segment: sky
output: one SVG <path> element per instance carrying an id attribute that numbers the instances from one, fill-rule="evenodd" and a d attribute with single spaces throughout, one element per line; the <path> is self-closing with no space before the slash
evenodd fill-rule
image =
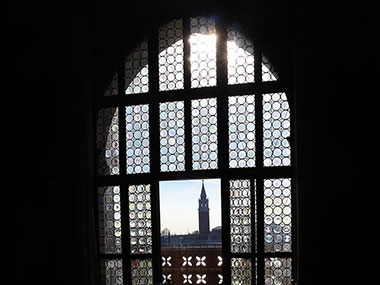
<path id="1" fill-rule="evenodd" d="M 181 180 L 177 181 L 160 181 L 160 200 L 161 222 L 161 232 L 164 228 L 168 228 L 172 234 L 184 234 L 191 233 L 198 230 L 198 201 L 201 192 L 202 180 Z M 220 179 L 205 179 L 204 182 L 206 193 L 209 200 L 210 216 L 210 230 L 215 227 L 221 226 L 221 210 Z"/>

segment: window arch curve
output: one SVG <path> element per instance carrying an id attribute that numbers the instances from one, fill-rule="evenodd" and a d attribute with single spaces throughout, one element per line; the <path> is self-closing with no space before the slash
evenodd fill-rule
<path id="1" fill-rule="evenodd" d="M 198 16 L 171 20 L 140 41 L 121 63 L 102 98 L 97 103 L 96 133 L 97 167 L 96 188 L 98 199 L 99 248 L 101 259 L 102 279 L 104 284 L 153 284 L 172 281 L 176 284 L 222 282 L 229 284 L 290 284 L 294 276 L 296 262 L 294 201 L 292 197 L 294 186 L 291 141 L 291 121 L 292 111 L 289 102 L 290 91 L 287 83 L 282 80 L 258 46 L 231 23 L 218 17 Z M 168 256 L 161 256 L 159 182 L 172 180 L 220 178 L 222 207 L 222 252 L 219 262 L 220 269 L 214 277 L 206 274 L 164 274 L 163 266 L 168 263 Z"/>

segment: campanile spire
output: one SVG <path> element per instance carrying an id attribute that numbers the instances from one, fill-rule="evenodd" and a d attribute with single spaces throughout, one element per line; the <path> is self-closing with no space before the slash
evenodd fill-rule
<path id="1" fill-rule="evenodd" d="M 208 202 L 209 202 L 207 197 L 206 192 L 204 185 L 204 180 L 202 180 L 201 194 L 200 195 L 198 212 L 199 214 L 199 233 L 201 234 L 205 234 L 209 233 L 210 229 L 209 222 L 209 207 Z"/>

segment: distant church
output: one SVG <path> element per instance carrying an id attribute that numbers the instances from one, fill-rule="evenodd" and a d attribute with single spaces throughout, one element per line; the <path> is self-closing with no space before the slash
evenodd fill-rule
<path id="1" fill-rule="evenodd" d="M 199 218 L 199 234 L 201 235 L 205 235 L 209 233 L 210 232 L 209 211 L 209 206 L 208 202 L 209 202 L 207 197 L 204 185 L 204 180 L 202 180 L 202 185 L 200 199 L 198 200 L 199 204 L 198 212 Z"/>
<path id="2" fill-rule="evenodd" d="M 163 231 L 161 235 L 161 241 L 162 247 L 192 247 L 196 246 L 203 247 L 221 247 L 221 226 L 215 227 L 210 232 L 209 201 L 206 192 L 203 179 L 202 184 L 200 197 L 198 200 L 198 212 L 199 230 L 193 232 L 186 235 L 170 235 L 170 230 Z"/>

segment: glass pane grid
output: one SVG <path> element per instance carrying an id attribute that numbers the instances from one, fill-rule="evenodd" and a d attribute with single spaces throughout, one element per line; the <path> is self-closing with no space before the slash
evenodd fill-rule
<path id="1" fill-rule="evenodd" d="M 227 33 L 227 47 L 228 69 L 228 84 L 232 85 L 235 84 L 239 84 L 250 83 L 254 82 L 254 50 L 253 43 L 241 34 L 233 29 L 228 28 Z"/>
<path id="2" fill-rule="evenodd" d="M 152 231 L 151 208 L 151 198 L 150 185 L 131 185 L 128 187 L 129 203 L 129 215 L 130 235 L 131 253 L 152 253 Z"/>
<path id="3" fill-rule="evenodd" d="M 228 99 L 229 103 L 228 107 L 229 129 L 229 164 L 230 168 L 236 168 L 255 167 L 255 108 L 254 95 L 246 95 L 244 96 L 230 96 Z"/>
<path id="4" fill-rule="evenodd" d="M 288 138 L 290 137 L 290 107 L 285 93 L 272 93 L 263 95 L 263 123 L 264 145 L 264 166 L 289 166 L 291 163 L 290 157 L 291 151 Z"/>
<path id="5" fill-rule="evenodd" d="M 118 95 L 118 73 L 116 72 L 113 77 L 110 84 L 106 90 L 104 94 L 104 96 L 111 96 Z"/>
<path id="6" fill-rule="evenodd" d="M 101 259 L 100 262 L 101 280 L 101 284 L 104 285 L 119 285 L 123 284 L 123 266 L 122 259 Z"/>
<path id="7" fill-rule="evenodd" d="M 247 258 L 231 258 L 231 284 L 234 285 L 250 285 L 254 283 L 254 281 L 252 278 L 252 260 Z"/>
<path id="8" fill-rule="evenodd" d="M 217 133 L 217 102 L 216 98 L 212 98 L 208 99 L 192 100 L 192 156 L 193 170 L 206 169 L 217 169 L 218 163 Z"/>
<path id="9" fill-rule="evenodd" d="M 185 171 L 185 150 L 184 139 L 185 135 L 184 126 L 184 101 L 176 101 L 174 102 L 161 103 L 159 109 L 160 107 L 160 158 L 161 170 L 162 172 L 175 171 Z"/>
<path id="10" fill-rule="evenodd" d="M 287 285 L 291 285 L 292 279 L 292 259 L 290 258 L 265 258 L 265 284 Z"/>
<path id="11" fill-rule="evenodd" d="M 282 178 L 280 179 L 270 179 L 264 180 L 264 234 L 265 252 L 291 252 L 291 244 L 292 226 L 291 221 L 292 217 L 291 204 L 291 178 Z"/>
<path id="12" fill-rule="evenodd" d="M 148 42 L 145 38 L 136 48 L 136 49 L 129 54 L 125 61 L 125 94 L 132 94 L 147 93 L 149 90 L 149 80 L 148 75 L 149 71 L 148 64 Z"/>
<path id="13" fill-rule="evenodd" d="M 251 237 L 252 229 L 251 206 L 251 180 L 230 180 L 230 232 L 231 252 L 236 253 L 250 253 L 252 249 L 252 242 Z"/>
<path id="14" fill-rule="evenodd" d="M 122 252 L 121 231 L 121 216 L 120 193 L 120 186 L 110 186 L 108 187 L 98 187 L 99 211 L 99 229 L 100 249 L 100 253 L 113 254 Z"/>
<path id="15" fill-rule="evenodd" d="M 262 81 L 265 82 L 271 81 L 275 81 L 279 78 L 274 70 L 273 66 L 267 59 L 263 54 L 262 56 Z"/>
<path id="16" fill-rule="evenodd" d="M 152 260 L 150 259 L 136 259 L 131 261 L 131 268 L 132 284 L 135 285 L 140 285 L 153 284 L 153 271 Z"/>
<path id="17" fill-rule="evenodd" d="M 98 111 L 97 125 L 96 128 L 98 158 L 97 165 L 97 175 L 115 175 L 119 174 L 119 127 L 118 108 L 103 108 Z"/>
<path id="18" fill-rule="evenodd" d="M 144 104 L 141 105 L 126 106 L 126 163 L 127 169 L 126 167 L 127 174 L 146 173 L 150 173 L 150 154 L 149 131 L 149 104 Z"/>
<path id="19" fill-rule="evenodd" d="M 191 70 L 191 88 L 198 88 L 203 87 L 216 86 L 217 81 L 216 80 L 216 22 L 214 18 L 198 17 L 190 18 L 190 50 L 191 58 L 190 56 Z"/>
<path id="20" fill-rule="evenodd" d="M 291 182 L 291 178 L 264 179 L 264 241 L 260 238 L 259 242 L 264 242 L 264 252 L 291 252 L 292 243 Z M 290 107 L 285 93 L 263 94 L 263 144 L 264 166 L 291 166 L 289 141 L 290 133 Z M 255 109 L 254 94 L 228 97 L 229 167 L 234 168 L 255 167 Z M 192 138 L 192 170 L 217 169 L 218 163 L 216 98 L 191 100 Z M 196 17 L 190 19 L 190 47 L 191 89 L 216 85 L 216 35 L 214 18 Z M 251 203 L 251 180 L 230 180 L 230 244 L 232 253 L 252 253 L 252 237 L 257 244 L 256 198 L 255 191 L 253 217 Z M 185 171 L 184 138 L 184 101 L 159 103 L 160 121 L 160 172 Z M 183 89 L 184 82 L 183 51 L 183 20 L 179 19 L 168 23 L 159 29 L 159 91 Z M 127 174 L 144 173 L 150 172 L 149 120 L 149 104 L 126 106 L 126 162 Z M 130 246 L 131 253 L 152 253 L 152 238 L 150 185 L 130 185 L 128 190 L 129 200 Z M 98 187 L 100 246 L 100 253 L 110 254 L 121 253 L 120 186 Z M 97 128 L 97 148 L 99 152 L 97 174 L 102 175 L 112 175 L 119 174 L 119 137 L 118 107 L 100 109 L 98 113 Z M 227 50 L 228 84 L 241 84 L 254 82 L 254 69 L 253 44 L 237 31 L 227 28 Z M 148 93 L 148 58 L 147 41 L 146 39 L 125 59 L 125 94 Z M 265 258 L 265 284 L 292 284 L 292 258 Z M 231 258 L 231 284 L 252 284 L 256 282 L 252 277 L 252 260 L 248 258 Z M 132 284 L 153 284 L 153 268 L 151 259 L 131 259 Z M 123 284 L 122 259 L 101 259 L 102 284 Z M 275 81 L 278 77 L 273 67 L 266 57 L 262 56 L 262 82 Z M 103 96 L 118 96 L 118 73 L 116 72 Z M 199 284 L 205 283 L 207 279 L 200 274 L 189 281 Z M 221 274 L 219 284 L 223 282 Z M 252 229 L 256 232 L 253 238 Z"/>
<path id="21" fill-rule="evenodd" d="M 181 19 L 171 21 L 159 30 L 159 51 L 160 49 L 159 58 L 159 90 L 162 91 L 183 89 L 184 85 L 184 66 L 183 59 L 184 54 L 183 47 L 184 49 L 183 38 L 183 26 L 182 19 Z"/>

